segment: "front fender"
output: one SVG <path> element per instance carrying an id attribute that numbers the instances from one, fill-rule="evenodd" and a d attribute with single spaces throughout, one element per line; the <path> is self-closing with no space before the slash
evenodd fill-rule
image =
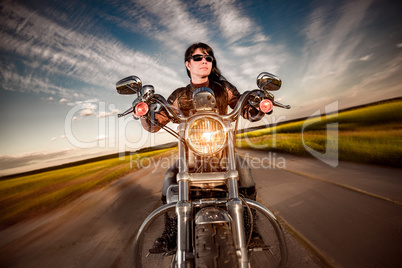
<path id="1" fill-rule="evenodd" d="M 230 223 L 232 220 L 228 212 L 227 211 L 217 207 L 207 207 L 202 209 L 197 213 L 195 217 L 195 221 L 196 225 L 204 224 L 225 223 Z"/>

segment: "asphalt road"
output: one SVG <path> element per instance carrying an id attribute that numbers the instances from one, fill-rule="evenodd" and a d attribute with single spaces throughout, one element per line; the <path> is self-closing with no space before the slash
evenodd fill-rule
<path id="1" fill-rule="evenodd" d="M 357 267 L 396 267 L 402 265 L 402 185 L 399 181 L 402 169 L 398 169 L 343 163 L 335 168 L 326 165 L 315 159 L 259 152 L 241 151 L 248 156 L 257 185 L 259 197 L 264 204 L 274 211 L 284 224 L 289 251 L 288 267 L 322 267 L 326 266 Z M 167 165 L 159 165 L 159 167 L 151 166 L 129 174 L 106 188 L 88 194 L 58 210 L 0 231 L 0 267 L 130 267 L 132 263 L 132 241 L 143 219 L 161 203 L 159 201 L 163 175 Z"/>
<path id="2" fill-rule="evenodd" d="M 300 239 L 326 261 L 325 265 L 337 267 L 402 267 L 402 182 L 401 169 L 342 162 L 336 167 L 332 167 L 314 159 L 256 151 L 248 155 L 250 163 L 254 163 L 253 175 L 257 185 L 259 196 L 267 206 L 275 212 L 296 235 Z M 268 161 L 275 162 L 277 166 L 268 166 Z M 258 168 L 259 162 L 262 167 Z"/>

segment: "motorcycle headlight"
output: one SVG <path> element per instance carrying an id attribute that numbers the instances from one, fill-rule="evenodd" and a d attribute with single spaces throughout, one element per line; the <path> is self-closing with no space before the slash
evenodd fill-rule
<path id="1" fill-rule="evenodd" d="M 221 151 L 225 146 L 227 138 L 226 132 L 223 123 L 219 120 L 213 117 L 203 116 L 204 117 L 199 117 L 192 121 L 190 121 L 188 126 L 186 130 L 186 140 L 188 145 L 196 154 L 203 155 L 208 155 L 215 154 Z"/>

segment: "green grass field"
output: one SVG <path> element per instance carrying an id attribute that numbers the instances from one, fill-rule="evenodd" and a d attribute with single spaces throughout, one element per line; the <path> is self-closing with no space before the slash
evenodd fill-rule
<path id="1" fill-rule="evenodd" d="M 67 203 L 92 190 L 107 186 L 113 181 L 130 172 L 137 169 L 135 160 L 142 159 L 146 159 L 144 161 L 150 157 L 161 157 L 165 153 L 172 149 L 164 149 L 141 153 L 135 155 L 135 159 L 130 159 L 130 156 L 125 156 L 124 160 L 119 159 L 119 157 L 59 169 L 36 174 L 1 180 L 0 183 L 0 228 L 4 228 L 33 215 L 53 209 Z"/>
<path id="2" fill-rule="evenodd" d="M 301 155 L 310 155 L 303 144 L 319 152 L 325 153 L 327 149 L 327 135 L 331 138 L 330 142 L 338 145 L 338 151 L 339 159 L 350 161 L 373 164 L 378 164 L 402 167 L 402 99 L 377 104 L 346 111 L 340 112 L 336 114 L 282 124 L 277 126 L 253 131 L 237 135 L 237 146 L 244 148 L 252 148 L 277 151 Z M 304 124 L 309 126 L 303 129 Z"/>

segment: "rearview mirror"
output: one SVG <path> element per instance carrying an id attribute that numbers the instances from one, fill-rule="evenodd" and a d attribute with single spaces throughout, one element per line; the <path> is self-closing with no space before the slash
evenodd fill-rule
<path id="1" fill-rule="evenodd" d="M 140 79 L 136 76 L 130 76 L 121 80 L 116 83 L 116 89 L 119 94 L 135 94 L 140 91 L 142 87 L 142 83 Z"/>
<path id="2" fill-rule="evenodd" d="M 278 77 L 274 75 L 267 72 L 263 72 L 259 74 L 257 78 L 257 84 L 258 88 L 262 90 L 273 91 L 279 90 L 281 86 L 281 79 Z"/>

